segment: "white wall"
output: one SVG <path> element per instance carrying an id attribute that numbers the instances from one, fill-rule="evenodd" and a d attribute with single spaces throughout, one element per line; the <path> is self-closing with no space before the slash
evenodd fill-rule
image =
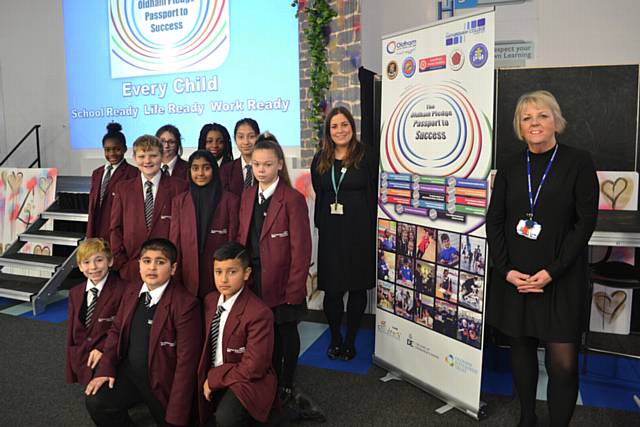
<path id="1" fill-rule="evenodd" d="M 620 64 L 640 63 L 640 0 L 528 0 L 523 4 L 499 6 L 496 10 L 496 41 L 507 40 L 519 40 L 534 41 L 535 58 L 527 62 L 526 66 L 558 66 Z M 384 35 L 413 27 L 430 24 L 436 20 L 436 0 L 403 0 L 394 2 L 382 0 L 362 0 L 362 27 L 363 65 L 375 72 L 381 73 L 380 40 Z"/>
<path id="2" fill-rule="evenodd" d="M 63 38 L 62 0 L 32 0 L 24 2 L 4 0 L 0 0 L 0 90 L 3 100 L 6 140 L 1 132 L 0 157 L 4 156 L 34 124 L 41 123 L 41 152 L 45 166 L 57 166 L 63 173 L 78 173 L 80 164 L 78 154 L 70 152 L 69 145 L 67 102 Z M 24 166 L 35 159 L 35 139 L 32 139 L 27 147 L 23 146 L 18 153 L 18 157 L 11 162 L 9 166 Z"/>

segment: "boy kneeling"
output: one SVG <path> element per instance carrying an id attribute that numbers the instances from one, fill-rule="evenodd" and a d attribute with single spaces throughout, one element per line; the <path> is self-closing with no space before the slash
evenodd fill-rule
<path id="1" fill-rule="evenodd" d="M 199 397 L 200 420 L 202 424 L 222 426 L 243 426 L 255 423 L 267 423 L 276 395 L 277 379 L 271 363 L 274 335 L 272 311 L 244 285 L 251 273 L 249 253 L 238 242 L 229 242 L 222 245 L 214 254 L 214 275 L 217 291 L 208 294 L 204 300 L 204 330 L 206 335 L 198 370 L 198 382 L 202 387 Z"/>
<path id="2" fill-rule="evenodd" d="M 198 357 L 201 340 L 201 320 L 198 301 L 181 286 L 172 283 L 171 276 L 175 273 L 177 252 L 174 245 L 166 239 L 151 239 L 142 244 L 140 259 L 140 275 L 144 282 L 141 287 L 131 284 L 129 291 L 125 292 L 121 305 L 106 342 L 102 359 L 99 363 L 95 378 L 86 387 L 86 407 L 97 426 L 129 426 L 133 423 L 128 414 L 128 409 L 137 403 L 144 402 L 148 407 L 157 425 L 187 425 L 190 420 Z"/>

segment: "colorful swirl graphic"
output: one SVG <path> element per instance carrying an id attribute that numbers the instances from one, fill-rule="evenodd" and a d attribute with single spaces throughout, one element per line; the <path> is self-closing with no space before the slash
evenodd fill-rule
<path id="1" fill-rule="evenodd" d="M 480 158 L 483 145 L 490 144 L 491 129 L 487 118 L 477 111 L 464 88 L 454 81 L 445 81 L 434 85 L 419 85 L 408 87 L 400 97 L 383 128 L 383 149 L 389 168 L 385 167 L 387 171 L 407 173 L 418 175 L 469 177 L 485 178 L 489 169 Z M 423 131 L 423 138 L 434 138 L 430 140 L 420 140 L 415 133 L 420 133 L 420 116 L 416 116 L 420 110 L 425 114 L 425 105 L 431 105 L 434 115 L 427 118 L 421 125 L 428 126 Z M 450 115 L 442 118 L 436 114 L 444 110 Z M 446 132 L 441 130 L 446 127 Z M 441 123 L 446 122 L 446 126 Z"/>
<path id="2" fill-rule="evenodd" d="M 223 63 L 229 49 L 229 23 L 228 0 L 196 0 L 174 3 L 170 1 L 110 0 L 109 9 L 110 43 L 112 67 L 112 77 L 121 77 L 168 73 L 180 71 L 191 71 L 215 68 Z"/>

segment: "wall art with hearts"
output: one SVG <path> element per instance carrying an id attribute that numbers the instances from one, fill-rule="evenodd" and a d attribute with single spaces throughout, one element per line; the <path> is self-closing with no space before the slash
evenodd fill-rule
<path id="1" fill-rule="evenodd" d="M 57 171 L 55 168 L 47 169 L 34 169 L 0 168 L 0 249 L 6 249 L 15 241 L 20 233 L 24 232 L 55 199 Z M 20 252 L 50 255 L 52 250 L 51 245 L 27 243 Z M 52 224 L 47 224 L 43 229 L 52 229 Z"/>
<path id="2" fill-rule="evenodd" d="M 591 308 L 590 330 L 596 332 L 602 332 L 618 334 L 628 334 L 630 329 L 632 300 L 633 292 L 628 290 L 612 288 L 594 284 Z M 638 207 L 638 172 L 608 171 L 597 171 L 600 188 L 599 210 L 618 210 L 635 211 Z M 625 262 L 631 264 L 635 264 L 635 248 L 614 247 L 608 259 L 610 261 Z M 591 247 L 591 262 L 602 260 L 606 253 L 606 247 Z"/>

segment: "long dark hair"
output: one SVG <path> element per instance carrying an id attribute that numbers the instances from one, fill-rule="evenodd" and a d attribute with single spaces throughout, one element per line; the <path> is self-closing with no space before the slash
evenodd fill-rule
<path id="1" fill-rule="evenodd" d="M 175 126 L 171 124 L 166 124 L 159 128 L 155 135 L 158 139 L 164 132 L 168 132 L 173 135 L 177 142 L 177 148 L 176 152 L 179 159 L 183 152 L 182 142 L 182 138 L 179 129 Z"/>
<path id="2" fill-rule="evenodd" d="M 347 148 L 347 155 L 342 161 L 342 166 L 347 168 L 353 165 L 358 168 L 363 157 L 365 149 L 363 144 L 356 138 L 356 132 L 355 121 L 350 111 L 346 108 L 342 106 L 336 106 L 327 115 L 324 126 L 324 133 L 322 149 L 317 167 L 318 173 L 322 175 L 330 169 L 335 159 L 335 144 L 332 140 L 330 134 L 331 119 L 339 114 L 345 115 L 352 128 L 352 137 Z"/>
<path id="3" fill-rule="evenodd" d="M 122 126 L 116 122 L 112 122 L 107 125 L 107 133 L 103 136 L 102 141 L 102 145 L 104 145 L 107 139 L 111 139 L 121 144 L 125 149 L 127 148 L 125 135 L 121 132 Z"/>
<path id="4" fill-rule="evenodd" d="M 231 146 L 231 138 L 229 133 L 226 127 L 218 123 L 210 123 L 205 125 L 201 128 L 198 143 L 198 150 L 206 150 L 206 139 L 209 132 L 214 131 L 220 132 L 222 136 L 224 142 L 224 146 L 219 158 L 223 158 L 221 164 L 224 164 L 233 160 L 233 156 Z"/>
<path id="5" fill-rule="evenodd" d="M 262 149 L 272 150 L 276 155 L 276 156 L 283 164 L 283 168 L 277 172 L 279 176 L 285 183 L 285 184 L 291 187 L 291 181 L 289 176 L 284 154 L 281 146 L 274 135 L 268 132 L 259 135 L 257 139 L 254 147 L 254 151 Z"/>

